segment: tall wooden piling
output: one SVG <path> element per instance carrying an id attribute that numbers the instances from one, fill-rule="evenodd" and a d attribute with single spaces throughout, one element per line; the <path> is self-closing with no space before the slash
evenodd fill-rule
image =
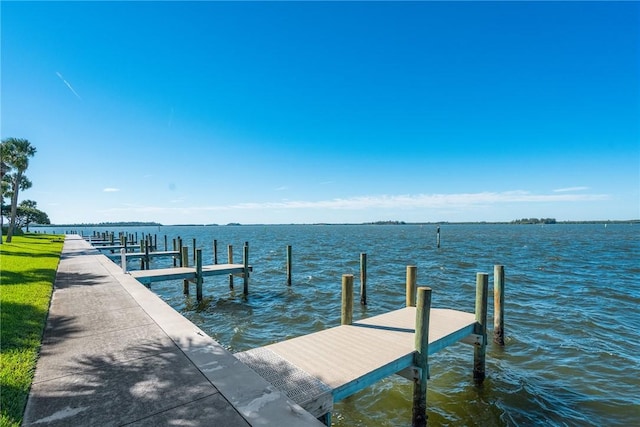
<path id="1" fill-rule="evenodd" d="M 197 248 L 196 253 L 196 297 L 197 301 L 201 301 L 203 297 L 202 292 L 203 281 L 202 268 L 202 250 Z"/>
<path id="2" fill-rule="evenodd" d="M 503 265 L 494 265 L 494 323 L 493 342 L 504 347 L 504 319 L 503 315 L 504 305 L 504 280 L 505 274 Z"/>
<path id="3" fill-rule="evenodd" d="M 218 264 L 218 254 L 217 241 L 215 238 L 213 241 L 213 264 L 216 265 Z"/>
<path id="4" fill-rule="evenodd" d="M 228 245 L 228 262 L 229 264 L 233 264 L 233 249 L 232 245 Z M 231 274 L 229 274 L 229 289 L 231 289 L 231 291 L 234 287 L 234 282 L 233 275 Z"/>
<path id="5" fill-rule="evenodd" d="M 360 301 L 361 305 L 367 305 L 367 253 L 361 253 L 360 256 Z"/>
<path id="6" fill-rule="evenodd" d="M 189 261 L 188 250 L 188 246 L 183 246 L 185 247 L 181 247 L 181 267 L 188 267 Z M 183 279 L 183 293 L 186 295 L 190 294 L 189 293 L 189 281 L 185 279 L 184 281 Z"/>
<path id="7" fill-rule="evenodd" d="M 474 358 L 473 377 L 476 384 L 481 384 L 485 378 L 486 340 L 487 342 L 487 305 L 488 283 L 488 274 L 484 273 L 477 273 L 476 280 L 476 288 L 475 315 L 477 324 L 475 334 L 482 336 L 482 342 L 478 345 L 474 345 Z"/>
<path id="8" fill-rule="evenodd" d="M 342 292 L 341 315 L 341 325 L 348 325 L 352 324 L 353 320 L 353 286 L 354 276 L 351 274 L 344 274 L 342 277 Z"/>
<path id="9" fill-rule="evenodd" d="M 168 251 L 168 245 L 167 236 L 165 233 L 164 238 L 164 250 L 165 252 Z"/>
<path id="10" fill-rule="evenodd" d="M 195 265 L 197 257 L 196 250 L 196 238 L 194 238 L 192 239 L 193 247 L 193 261 Z"/>
<path id="11" fill-rule="evenodd" d="M 416 307 L 416 290 L 417 270 L 417 266 L 406 266 L 406 307 Z"/>
<path id="12" fill-rule="evenodd" d="M 286 284 L 291 287 L 292 281 L 292 247 L 291 245 L 287 245 L 286 250 Z"/>
<path id="13" fill-rule="evenodd" d="M 243 248 L 243 266 L 244 270 L 243 277 L 243 293 L 245 296 L 248 295 L 249 276 L 249 246 L 248 242 L 245 242 Z"/>
<path id="14" fill-rule="evenodd" d="M 437 248 L 440 248 L 440 226 L 437 226 L 436 235 L 436 240 Z"/>
<path id="15" fill-rule="evenodd" d="M 432 289 L 428 287 L 418 287 L 417 292 L 416 321 L 415 334 L 415 343 L 414 364 L 418 369 L 419 372 L 418 377 L 414 378 L 413 391 L 412 422 L 412 426 L 417 427 L 425 427 L 427 424 L 426 403 L 427 391 L 427 383 L 429 376 L 428 356 L 429 328 L 431 300 Z"/>
<path id="16" fill-rule="evenodd" d="M 120 250 L 121 258 L 121 265 L 123 272 L 123 273 L 127 273 L 127 267 L 126 250 L 127 249 L 123 248 Z"/>

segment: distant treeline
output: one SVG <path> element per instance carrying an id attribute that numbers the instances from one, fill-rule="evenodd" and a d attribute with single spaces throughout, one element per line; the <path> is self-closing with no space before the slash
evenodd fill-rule
<path id="1" fill-rule="evenodd" d="M 555 218 L 523 218 L 521 219 L 517 219 L 512 221 L 512 223 L 517 224 L 556 224 L 556 221 L 557 222 Z"/>

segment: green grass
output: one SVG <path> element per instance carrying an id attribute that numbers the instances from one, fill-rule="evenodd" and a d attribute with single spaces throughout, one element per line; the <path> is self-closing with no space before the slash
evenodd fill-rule
<path id="1" fill-rule="evenodd" d="M 34 234 L 21 236 L 14 236 L 11 243 L 4 242 L 0 247 L 0 426 L 20 426 L 36 364 L 50 302 L 53 286 L 64 239 L 60 236 Z"/>

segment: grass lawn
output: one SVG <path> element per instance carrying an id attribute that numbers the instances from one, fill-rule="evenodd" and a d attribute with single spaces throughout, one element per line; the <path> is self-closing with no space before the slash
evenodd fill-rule
<path id="1" fill-rule="evenodd" d="M 50 302 L 54 281 L 64 239 L 60 236 L 35 234 L 14 237 L 12 243 L 3 242 L 0 246 L 0 426 L 19 426 L 22 420 L 23 414 L 34 372 Z"/>

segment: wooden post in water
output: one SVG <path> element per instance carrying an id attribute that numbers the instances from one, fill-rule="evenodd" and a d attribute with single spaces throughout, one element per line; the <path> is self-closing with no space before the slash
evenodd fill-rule
<path id="1" fill-rule="evenodd" d="M 195 265 L 197 256 L 196 251 L 196 238 L 194 238 L 192 239 L 193 247 L 193 262 Z"/>
<path id="2" fill-rule="evenodd" d="M 164 238 L 164 251 L 166 252 L 168 251 L 167 236 L 165 233 Z"/>
<path id="3" fill-rule="evenodd" d="M 233 250 L 232 245 L 228 245 L 228 263 L 231 264 L 233 263 Z M 229 288 L 232 290 L 234 287 L 234 282 L 233 275 L 231 274 L 229 274 Z"/>
<path id="4" fill-rule="evenodd" d="M 360 301 L 361 305 L 367 305 L 367 291 L 366 287 L 367 281 L 367 253 L 361 253 L 360 256 Z"/>
<path id="5" fill-rule="evenodd" d="M 140 247 L 140 252 L 143 253 L 145 252 L 145 243 L 144 239 L 141 239 L 139 243 Z M 141 270 L 145 270 L 145 263 L 144 256 L 140 258 L 140 268 Z"/>
<path id="6" fill-rule="evenodd" d="M 145 245 L 145 249 L 144 262 L 147 270 L 151 269 L 150 268 L 150 258 L 149 254 L 150 250 L 150 243 L 147 241 Z"/>
<path id="7" fill-rule="evenodd" d="M 217 240 L 215 238 L 213 241 L 213 264 L 216 265 L 218 264 L 217 244 Z"/>
<path id="8" fill-rule="evenodd" d="M 181 267 L 188 267 L 189 265 L 188 258 L 189 260 L 188 253 L 188 248 L 189 247 L 185 246 L 181 248 Z"/>
<path id="9" fill-rule="evenodd" d="M 179 266 L 182 267 L 183 267 L 183 260 L 182 256 L 183 250 L 182 240 L 181 237 L 179 237 L 177 238 L 178 244 L 178 251 L 180 255 L 179 256 Z"/>
<path id="10" fill-rule="evenodd" d="M 417 266 L 406 266 L 406 307 L 416 307 L 416 292 L 417 270 Z"/>
<path id="11" fill-rule="evenodd" d="M 174 252 L 178 251 L 177 246 L 177 242 L 175 238 L 173 238 L 172 241 L 172 247 Z M 176 267 L 177 265 L 177 258 L 174 254 L 172 257 L 173 261 L 173 267 Z"/>
<path id="12" fill-rule="evenodd" d="M 482 336 L 482 342 L 478 345 L 474 345 L 474 360 L 473 377 L 476 384 L 480 384 L 485 380 L 485 369 L 487 331 L 487 305 L 488 283 L 488 274 L 484 273 L 477 273 L 476 280 L 476 289 L 475 312 L 476 321 L 475 334 Z"/>
<path id="13" fill-rule="evenodd" d="M 505 274 L 503 265 L 494 265 L 494 323 L 493 342 L 501 346 L 504 346 L 504 319 L 503 315 L 504 305 L 504 280 Z"/>
<path id="14" fill-rule="evenodd" d="M 353 286 L 354 276 L 351 274 L 343 274 L 342 279 L 342 293 L 341 316 L 341 325 L 348 325 L 352 324 L 353 320 Z"/>
<path id="15" fill-rule="evenodd" d="M 286 250 L 286 267 L 287 285 L 291 287 L 292 281 L 292 247 L 291 245 L 287 245 Z"/>
<path id="16" fill-rule="evenodd" d="M 419 378 L 414 378 L 413 391 L 412 422 L 412 427 L 425 427 L 427 424 L 426 403 L 427 391 L 427 382 L 429 377 L 428 354 L 430 310 L 432 289 L 428 287 L 418 287 L 417 292 L 416 321 L 415 332 L 415 341 L 414 366 L 419 369 Z"/>
<path id="17" fill-rule="evenodd" d="M 180 266 L 183 267 L 188 267 L 188 248 L 189 247 L 185 246 L 181 248 L 181 261 Z M 185 279 L 183 281 L 183 293 L 186 295 L 190 294 L 189 293 L 189 281 Z"/>
<path id="18" fill-rule="evenodd" d="M 202 294 L 203 277 L 202 272 L 202 250 L 197 248 L 196 253 L 196 297 L 197 301 L 201 301 L 203 297 Z"/>
<path id="19" fill-rule="evenodd" d="M 246 241 L 243 247 L 243 267 L 244 271 L 243 276 L 243 295 L 248 295 L 249 275 L 249 245 Z"/>
<path id="20" fill-rule="evenodd" d="M 436 237 L 437 248 L 440 248 L 440 226 L 437 226 Z"/>

